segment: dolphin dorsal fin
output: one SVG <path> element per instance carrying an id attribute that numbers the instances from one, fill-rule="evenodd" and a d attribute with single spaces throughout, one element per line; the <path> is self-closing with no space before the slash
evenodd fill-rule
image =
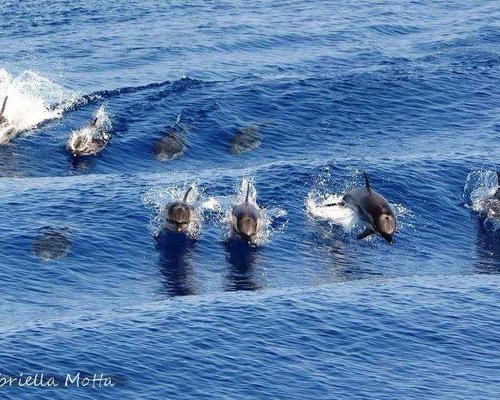
<path id="1" fill-rule="evenodd" d="M 245 203 L 248 203 L 249 201 L 250 186 L 250 182 L 248 182 L 247 185 L 247 189 L 245 199 Z"/>
<path id="2" fill-rule="evenodd" d="M 183 199 L 183 202 L 187 202 L 187 199 L 193 187 L 191 185 L 186 192 Z"/>
<path id="3" fill-rule="evenodd" d="M 98 119 L 97 117 L 93 120 L 92 125 L 92 126 L 96 126 Z"/>
<path id="4" fill-rule="evenodd" d="M 3 115 L 3 114 L 5 110 L 8 97 L 9 96 L 5 96 L 2 107 L 0 111 L 0 116 Z"/>
<path id="5" fill-rule="evenodd" d="M 366 189 L 368 190 L 369 194 L 371 194 L 371 189 L 369 180 L 368 176 L 366 172 L 364 172 L 365 182 Z"/>

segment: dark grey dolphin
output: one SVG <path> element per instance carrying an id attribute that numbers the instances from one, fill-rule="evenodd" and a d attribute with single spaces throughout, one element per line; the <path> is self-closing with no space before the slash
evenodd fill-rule
<path id="1" fill-rule="evenodd" d="M 252 150 L 256 148 L 261 144 L 260 125 L 253 125 L 248 127 L 239 129 L 236 133 L 232 138 L 230 142 L 230 149 L 232 154 L 239 155 L 247 151 Z"/>
<path id="2" fill-rule="evenodd" d="M 155 142 L 153 149 L 153 153 L 159 161 L 167 161 L 176 159 L 183 155 L 187 147 L 187 143 L 186 136 L 189 132 L 188 128 L 181 124 L 181 114 L 179 114 L 176 119 L 176 120 L 167 130 L 166 134 Z"/>
<path id="3" fill-rule="evenodd" d="M 186 148 L 186 140 L 184 136 L 180 133 L 173 131 L 169 131 L 161 138 L 156 141 L 153 147 L 153 153 L 159 161 L 164 161 L 173 160 L 181 156 L 185 152 Z"/>
<path id="4" fill-rule="evenodd" d="M 186 192 L 182 200 L 169 203 L 165 208 L 164 215 L 166 223 L 166 227 L 173 231 L 182 232 L 186 232 L 187 229 L 190 223 L 193 210 L 193 206 L 187 202 L 188 197 L 192 189 L 192 185 Z"/>
<path id="5" fill-rule="evenodd" d="M 71 153 L 75 157 L 95 155 L 104 149 L 108 143 L 111 137 L 105 126 L 98 124 L 98 118 L 95 118 L 90 124 L 72 134 L 67 143 L 66 146 L 67 151 Z"/>
<path id="6" fill-rule="evenodd" d="M 35 240 L 32 246 L 33 253 L 44 262 L 65 257 L 68 253 L 73 242 L 65 232 L 52 230 L 43 234 Z"/>
<path id="7" fill-rule="evenodd" d="M 482 203 L 480 214 L 486 217 L 492 217 L 496 218 L 500 217 L 500 173 L 497 171 L 498 186 L 494 194 L 490 197 L 485 198 Z"/>
<path id="8" fill-rule="evenodd" d="M 248 183 L 246 195 L 244 202 L 234 207 L 232 211 L 233 225 L 234 231 L 245 241 L 249 244 L 254 244 L 259 228 L 261 214 L 257 207 L 249 202 L 250 183 Z"/>
<path id="9" fill-rule="evenodd" d="M 6 107 L 7 99 L 8 101 L 8 96 L 5 96 L 2 107 L 0 111 L 0 125 L 2 125 L 8 122 L 4 115 L 3 116 Z"/>
<path id="10" fill-rule="evenodd" d="M 365 171 L 365 187 L 361 187 L 353 189 L 348 192 L 343 196 L 341 204 L 350 208 L 357 213 L 357 214 L 368 226 L 364 231 L 357 236 L 358 239 L 362 239 L 374 233 L 380 234 L 388 243 L 392 244 L 393 240 L 393 234 L 396 229 L 396 218 L 389 204 L 385 198 L 371 189 L 370 186 L 368 176 Z"/>

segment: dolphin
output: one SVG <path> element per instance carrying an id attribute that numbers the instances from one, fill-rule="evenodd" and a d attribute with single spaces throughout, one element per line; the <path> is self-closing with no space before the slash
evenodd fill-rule
<path id="1" fill-rule="evenodd" d="M 176 120 L 167 130 L 164 136 L 156 140 L 152 150 L 157 160 L 162 162 L 176 159 L 182 156 L 186 150 L 187 146 L 187 140 L 186 136 L 189 132 L 187 127 L 180 123 L 182 114 L 178 114 Z"/>
<path id="2" fill-rule="evenodd" d="M 170 230 L 178 232 L 186 232 L 191 220 L 193 210 L 193 206 L 187 202 L 190 193 L 193 187 L 189 187 L 181 201 L 175 201 L 168 204 L 165 208 L 164 212 L 164 216 L 166 221 L 166 225 Z"/>
<path id="3" fill-rule="evenodd" d="M 253 125 L 248 127 L 238 129 L 235 135 L 231 138 L 230 145 L 230 150 L 232 154 L 239 155 L 245 152 L 250 151 L 256 148 L 261 144 L 260 125 Z"/>
<path id="4" fill-rule="evenodd" d="M 43 261 L 46 262 L 57 259 L 64 258 L 68 254 L 73 243 L 72 239 L 63 231 L 53 230 L 49 230 L 41 235 L 33 242 L 32 249 L 34 254 Z"/>
<path id="5" fill-rule="evenodd" d="M 364 171 L 365 181 L 365 187 L 361 187 L 353 189 L 347 192 L 343 197 L 340 205 L 346 206 L 355 211 L 360 218 L 367 224 L 367 228 L 356 237 L 359 239 L 363 239 L 374 233 L 376 233 L 383 237 L 391 245 L 393 241 L 393 234 L 396 229 L 396 218 L 389 204 L 385 198 L 371 189 L 368 176 Z M 339 205 L 337 204 L 329 204 L 326 206 Z"/>
<path id="6" fill-rule="evenodd" d="M 94 155 L 98 153 L 104 149 L 108 143 L 111 137 L 105 126 L 99 123 L 99 119 L 96 117 L 90 124 L 74 132 L 69 139 L 66 145 L 66 149 L 75 157 Z"/>
<path id="7" fill-rule="evenodd" d="M 176 159 L 180 157 L 185 152 L 186 148 L 186 139 L 182 135 L 178 133 L 173 131 L 169 131 L 161 138 L 156 141 L 153 147 L 153 153 L 158 161 L 167 161 Z"/>
<path id="8" fill-rule="evenodd" d="M 233 229 L 243 240 L 249 244 L 254 244 L 260 225 L 260 219 L 261 215 L 259 209 L 254 205 L 249 202 L 250 183 L 248 183 L 245 201 L 232 209 L 232 215 Z"/>
<path id="9" fill-rule="evenodd" d="M 482 215 L 487 218 L 490 217 L 498 219 L 500 216 L 500 173 L 497 171 L 497 176 L 498 184 L 497 188 L 494 194 L 485 198 L 482 200 L 481 209 L 479 212 Z"/>

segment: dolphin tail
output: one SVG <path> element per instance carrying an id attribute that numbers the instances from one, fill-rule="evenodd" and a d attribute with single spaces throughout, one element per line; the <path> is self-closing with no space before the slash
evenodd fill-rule
<path id="1" fill-rule="evenodd" d="M 371 189 L 369 179 L 367 174 L 364 170 L 365 183 L 366 189 L 367 189 L 369 193 L 371 193 Z"/>
<path id="2" fill-rule="evenodd" d="M 5 96 L 2 107 L 0 111 L 0 116 L 2 116 L 5 110 L 8 97 L 9 96 Z"/>
<path id="3" fill-rule="evenodd" d="M 183 202 L 187 202 L 187 199 L 193 187 L 191 185 L 186 192 L 183 199 Z"/>

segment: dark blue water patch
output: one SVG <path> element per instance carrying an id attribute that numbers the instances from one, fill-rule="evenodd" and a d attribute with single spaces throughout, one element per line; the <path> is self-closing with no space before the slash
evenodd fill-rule
<path id="1" fill-rule="evenodd" d="M 421 30 L 415 26 L 410 26 L 391 24 L 392 25 L 386 24 L 380 24 L 378 25 L 374 25 L 370 27 L 374 31 L 381 34 L 390 36 L 397 35 L 406 35 L 419 32 Z"/>

